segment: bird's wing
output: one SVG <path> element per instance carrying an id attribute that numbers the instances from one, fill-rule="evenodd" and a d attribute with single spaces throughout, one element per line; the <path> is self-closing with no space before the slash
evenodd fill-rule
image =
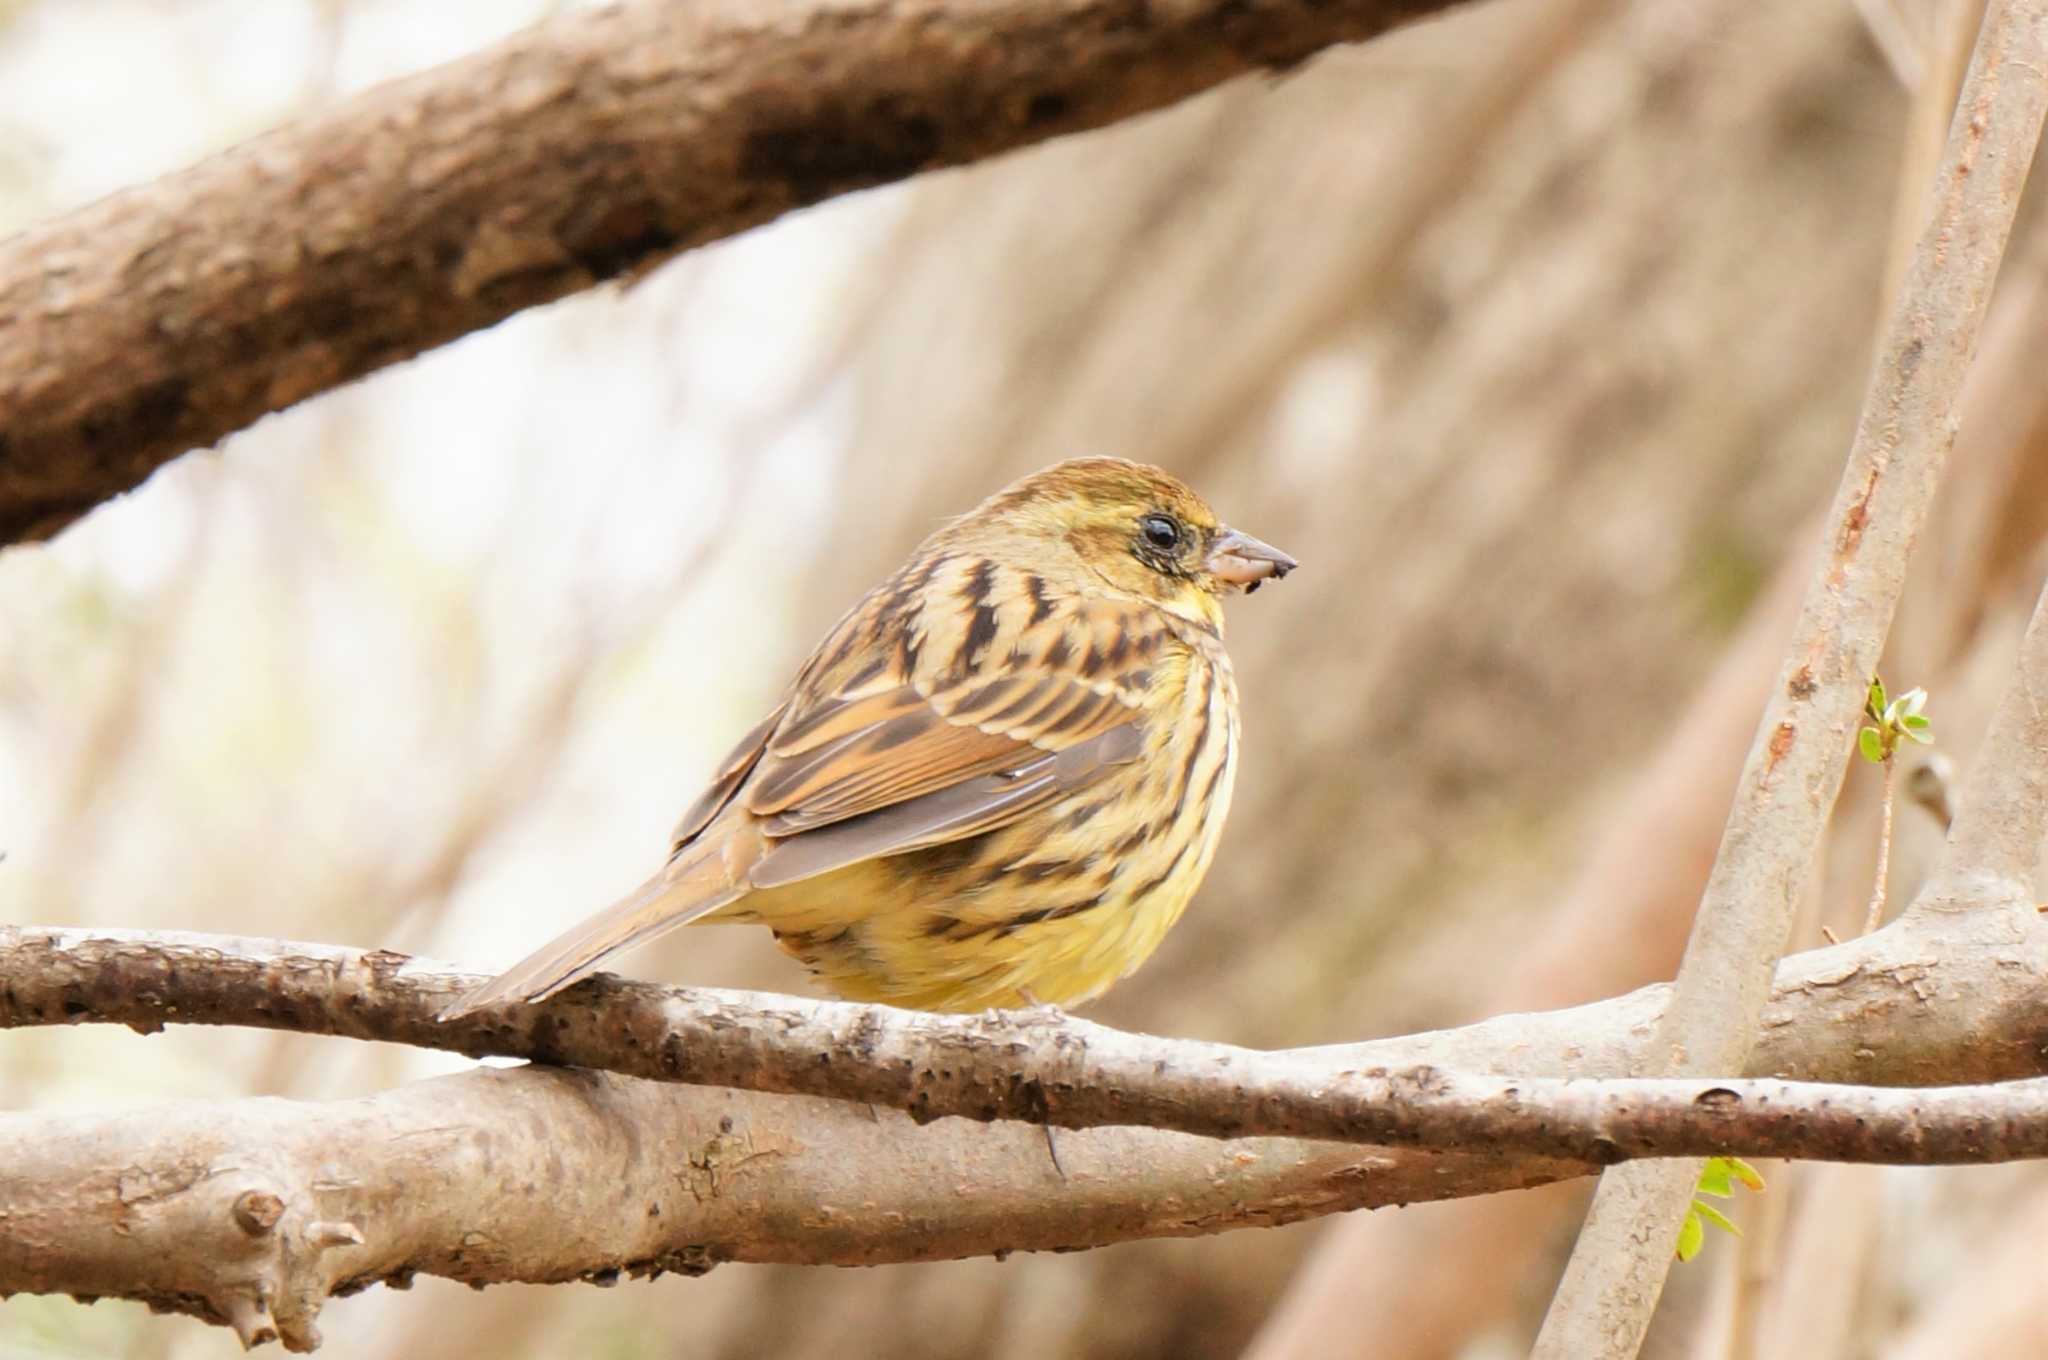
<path id="1" fill-rule="evenodd" d="M 745 735 L 726 756 L 711 782 L 680 819 L 672 834 L 672 850 L 682 850 L 732 801 L 733 796 L 761 758 L 767 742 L 788 709 L 790 701 L 786 698 Z"/>
<path id="2" fill-rule="evenodd" d="M 881 665 L 852 647 L 835 664 L 837 633 L 825 643 L 767 734 L 759 739 L 727 798 L 755 818 L 770 847 L 747 875 L 754 887 L 772 887 L 868 859 L 979 835 L 1092 784 L 1141 753 L 1144 701 L 1166 632 L 1149 611 L 1107 603 L 1069 601 L 1057 612 L 1042 608 L 1037 593 L 1020 589 L 1007 598 L 997 591 L 983 614 L 951 608 L 930 619 L 851 616 L 844 622 L 887 658 Z M 935 595 L 944 603 L 950 593 L 942 578 Z"/>
<path id="3" fill-rule="evenodd" d="M 771 737 L 741 797 L 770 835 L 784 836 L 867 815 L 986 775 L 1009 774 L 1138 719 L 1137 706 L 1115 691 L 1101 692 L 1066 676 L 1007 677 L 925 693 L 909 684 L 863 698 L 830 702 L 790 721 Z"/>
<path id="4" fill-rule="evenodd" d="M 790 825 L 781 814 L 768 820 L 772 846 L 750 870 L 747 881 L 755 888 L 771 888 L 821 874 L 856 862 L 951 842 L 992 830 L 1099 781 L 1117 766 L 1136 759 L 1143 745 L 1139 720 L 1130 719 L 1052 755 L 1027 745 L 1002 761 L 982 761 L 968 768 L 982 770 L 999 765 L 993 772 L 972 774 L 921 794 L 782 834 L 774 828 Z"/>

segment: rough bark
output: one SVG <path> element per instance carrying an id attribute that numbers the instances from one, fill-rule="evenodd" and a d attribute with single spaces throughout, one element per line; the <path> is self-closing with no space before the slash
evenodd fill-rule
<path id="1" fill-rule="evenodd" d="M 672 0 L 567 13 L 466 60 L 381 87 L 152 184 L 135 187 L 0 243 L 0 543 L 45 536 L 190 447 L 209 444 L 269 413 L 532 307 L 838 195 L 1154 110 L 1246 72 L 1285 69 L 1336 43 L 1363 39 L 1449 5 L 1453 0 L 1179 0 L 809 0 L 804 4 Z"/>

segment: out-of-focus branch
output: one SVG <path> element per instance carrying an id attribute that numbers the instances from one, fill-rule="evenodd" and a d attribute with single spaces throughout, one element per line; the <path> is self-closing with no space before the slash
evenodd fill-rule
<path id="1" fill-rule="evenodd" d="M 1452 106 L 1433 124 L 1429 141 L 1419 144 L 1403 173 L 1387 177 L 1387 199 L 1374 220 L 1362 225 L 1342 262 L 1326 266 L 1331 277 L 1352 281 L 1347 287 L 1319 290 L 1269 321 L 1258 353 L 1210 382 L 1189 387 L 1181 400 L 1160 411 L 1161 427 L 1148 443 L 1148 456 L 1169 467 L 1186 468 L 1245 437 L 1246 428 L 1269 412 L 1271 395 L 1304 356 L 1329 343 L 1372 305 L 1372 293 L 1400 275 L 1402 259 L 1446 205 L 1470 187 L 1469 165 L 1558 68 L 1584 48 L 1587 41 L 1620 6 L 1617 0 L 1547 0 L 1527 7 L 1486 67 L 1470 75 Z"/>
<path id="2" fill-rule="evenodd" d="M 2048 1193 L 2036 1188 L 2017 1202 L 2004 1205 L 1994 1234 L 1971 1250 L 1967 1268 L 1954 1271 L 1946 1284 L 1902 1333 L 1879 1352 L 1885 1360 L 2005 1360 L 2009 1357 L 2048 1354 L 2048 1313 L 2039 1307 L 2042 1236 L 2048 1232 Z M 1799 1340 L 1782 1351 L 1788 1355 L 1816 1355 Z"/>
<path id="3" fill-rule="evenodd" d="M 2022 637 L 2012 680 L 1999 702 L 1954 815 L 1942 862 L 1909 911 L 1929 913 L 1975 906 L 1989 902 L 2026 900 L 2031 894 L 2044 837 L 2048 837 L 2048 587 L 2044 587 Z"/>
<path id="4" fill-rule="evenodd" d="M 1899 10 L 1896 0 L 1854 0 L 1854 4 L 1873 42 L 1879 49 L 1900 85 L 1908 90 L 1918 89 L 1924 79 L 1928 60 L 1924 40 L 1914 33 Z"/>
<path id="5" fill-rule="evenodd" d="M 188 448 L 212 442 L 266 414 L 544 302 L 849 191 L 980 158 L 1158 108 L 1250 71 L 1284 69 L 1335 43 L 1368 38 L 1455 0 L 1194 0 L 1154 6 L 1115 0 L 812 0 L 803 4 L 670 0 L 565 13 L 473 57 L 374 90 L 188 169 L 0 242 L 0 544 L 45 535 Z"/>
<path id="6" fill-rule="evenodd" d="M 1837 792 L 1864 698 L 1904 584 L 1905 570 L 1953 442 L 1955 410 L 2048 107 L 2048 2 L 1996 0 L 1987 11 L 1938 173 L 1930 209 L 1887 326 L 1844 475 L 1827 522 L 1829 542 L 1811 583 L 1786 663 L 1756 736 L 1660 1034 L 1656 1069 L 1684 1075 L 1740 1070 L 1755 1040 L 1757 1022 Z M 1539 1360 L 1631 1360 L 1654 1311 L 1699 1168 L 1683 1161 L 1628 1166 L 1605 1175 L 1533 1352 Z"/>

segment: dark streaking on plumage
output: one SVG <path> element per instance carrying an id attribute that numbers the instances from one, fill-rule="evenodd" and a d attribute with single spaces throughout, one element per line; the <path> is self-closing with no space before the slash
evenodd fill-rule
<path id="1" fill-rule="evenodd" d="M 1238 732 L 1236 688 L 1222 640 L 1221 595 L 1287 574 L 1296 564 L 1280 551 L 1222 526 L 1201 498 L 1163 471 L 1119 459 L 1073 459 L 1021 480 L 935 533 L 831 630 L 774 710 L 740 742 L 678 826 L 667 866 L 640 888 L 454 1004 L 446 1019 L 511 999 L 537 1000 L 572 983 L 616 951 L 690 921 L 763 923 L 838 995 L 928 1009 L 1078 1003 L 1095 997 L 1150 956 L 1204 876 L 1229 804 Z"/>

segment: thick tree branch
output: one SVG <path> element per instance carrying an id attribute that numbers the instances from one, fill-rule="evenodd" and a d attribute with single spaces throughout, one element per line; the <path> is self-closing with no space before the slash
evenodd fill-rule
<path id="1" fill-rule="evenodd" d="M 977 159 L 1163 106 L 1250 71 L 1284 69 L 1335 43 L 1368 38 L 1455 0 L 812 0 L 665 0 L 566 13 L 471 58 L 377 89 L 155 183 L 134 188 L 0 243 L 0 544 L 45 535 L 188 448 L 213 442 L 266 414 L 547 301 L 846 192 Z"/>
<path id="2" fill-rule="evenodd" d="M 1131 1128 L 1061 1134 L 1061 1174 L 1051 1166 L 1040 1129 L 953 1121 L 924 1128 L 856 1105 L 647 1083 L 595 1072 L 531 1067 L 462 1073 L 355 1100 L 315 1104 L 266 1099 L 184 1104 L 122 1114 L 0 1115 L 0 1202 L 8 1205 L 8 1231 L 0 1234 L 0 1291 L 120 1296 L 235 1326 L 249 1345 L 276 1334 L 290 1350 L 313 1349 L 317 1311 L 327 1296 L 424 1272 L 473 1283 L 599 1281 L 666 1270 L 698 1274 L 723 1261 L 850 1265 L 937 1260 L 1018 1250 L 1062 1250 L 1290 1222 L 1330 1212 L 1532 1185 L 1590 1170 L 1590 1166 L 1487 1154 L 1430 1156 L 1271 1140 L 1229 1143 Z"/>
<path id="3" fill-rule="evenodd" d="M 2048 107 L 2048 5 L 2041 0 L 1995 0 L 1988 8 L 1940 164 L 1927 216 L 1890 315 L 1799 624 L 1750 754 L 1661 1030 L 1655 1070 L 1683 1075 L 1739 1070 L 1755 1038 L 1757 1022 L 1841 782 L 1866 692 L 1904 585 L 1905 571 L 1955 438 L 1955 411 Z M 1536 1360 L 1630 1360 L 1657 1304 L 1698 1168 L 1681 1163 L 1645 1163 L 1605 1174 L 1534 1350 Z"/>
<path id="4" fill-rule="evenodd" d="M 575 1069 L 529 1068 L 442 1078 L 359 1100 L 315 1105 L 260 1099 L 117 1114 L 0 1116 L 0 1188 L 10 1209 L 9 1233 L 0 1239 L 0 1288 L 131 1296 L 233 1325 L 248 1345 L 281 1333 L 289 1345 L 315 1344 L 311 1321 L 326 1296 L 421 1271 L 481 1283 L 705 1270 L 726 1260 L 853 1265 L 1022 1249 L 1077 1248 L 1136 1236 L 1191 1235 L 1360 1207 L 1539 1183 L 1623 1156 L 1702 1149 L 1916 1163 L 1993 1161 L 2048 1153 L 2048 1079 L 1935 1092 L 1694 1081 L 1530 1082 L 1504 1100 L 1498 1082 L 1449 1077 L 1434 1095 L 1467 1102 L 1474 1126 L 1517 1154 L 1379 1157 L 1271 1140 L 1229 1146 L 1141 1130 L 1069 1141 L 1054 1173 L 1031 1130 L 916 1130 L 845 1106 L 671 1088 Z M 1581 1158 L 1531 1155 L 1542 1144 L 1583 1146 Z"/>

